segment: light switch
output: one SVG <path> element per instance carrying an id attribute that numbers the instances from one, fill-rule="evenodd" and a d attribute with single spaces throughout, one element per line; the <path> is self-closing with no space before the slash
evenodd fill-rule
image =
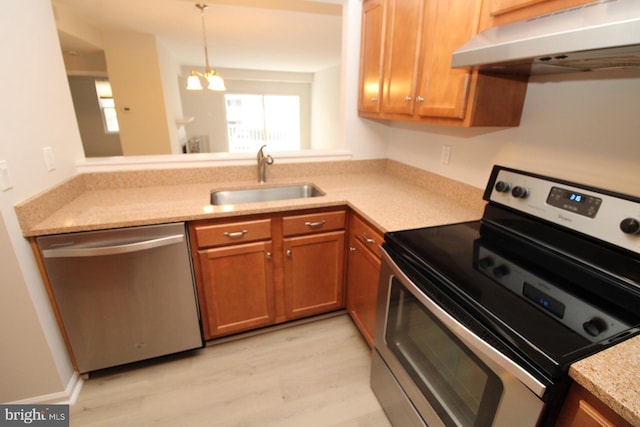
<path id="1" fill-rule="evenodd" d="M 43 155 L 45 160 L 46 168 L 47 166 L 47 171 L 51 171 L 56 169 L 56 167 L 55 158 L 51 147 L 49 146 L 48 146 L 43 148 Z"/>
<path id="2" fill-rule="evenodd" d="M 13 187 L 9 173 L 7 163 L 5 160 L 0 160 L 0 191 L 6 191 Z"/>

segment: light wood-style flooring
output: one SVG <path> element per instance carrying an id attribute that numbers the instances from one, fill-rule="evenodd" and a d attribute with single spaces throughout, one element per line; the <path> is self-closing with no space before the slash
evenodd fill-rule
<path id="1" fill-rule="evenodd" d="M 116 369 L 93 375 L 84 385 L 77 402 L 70 409 L 70 426 L 133 426 L 316 427 L 387 427 L 391 426 L 369 386 L 370 350 L 346 314 L 208 347 L 201 350 L 124 369 Z"/>

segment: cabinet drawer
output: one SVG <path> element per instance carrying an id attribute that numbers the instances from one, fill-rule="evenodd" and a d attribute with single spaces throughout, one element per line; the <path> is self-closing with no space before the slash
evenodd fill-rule
<path id="1" fill-rule="evenodd" d="M 285 217 L 283 219 L 283 232 L 284 236 L 298 235 L 342 229 L 345 227 L 345 211 L 339 211 L 335 212 L 327 212 Z"/>
<path id="2" fill-rule="evenodd" d="M 269 239 L 271 238 L 271 219 L 264 219 L 262 220 L 246 221 L 212 225 L 200 226 L 195 227 L 197 242 L 199 248 L 227 245 Z"/>
<path id="3" fill-rule="evenodd" d="M 380 248 L 383 242 L 383 234 L 368 224 L 363 219 L 356 215 L 353 215 L 350 224 L 350 234 L 360 241 L 378 257 L 382 256 Z"/>

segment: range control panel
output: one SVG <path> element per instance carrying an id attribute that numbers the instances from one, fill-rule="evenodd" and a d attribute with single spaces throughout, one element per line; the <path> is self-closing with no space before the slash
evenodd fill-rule
<path id="1" fill-rule="evenodd" d="M 562 180 L 507 168 L 495 165 L 484 195 L 485 200 L 514 209 L 626 249 L 640 254 L 640 199 L 633 197 Z"/>

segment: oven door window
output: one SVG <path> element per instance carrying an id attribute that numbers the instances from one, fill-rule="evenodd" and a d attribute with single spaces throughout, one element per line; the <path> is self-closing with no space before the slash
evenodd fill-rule
<path id="1" fill-rule="evenodd" d="M 501 380 L 459 340 L 436 319 L 430 313 L 397 279 L 393 278 L 392 283 L 385 337 L 388 346 L 412 378 L 446 426 L 490 426 L 499 403 L 503 388 Z"/>

